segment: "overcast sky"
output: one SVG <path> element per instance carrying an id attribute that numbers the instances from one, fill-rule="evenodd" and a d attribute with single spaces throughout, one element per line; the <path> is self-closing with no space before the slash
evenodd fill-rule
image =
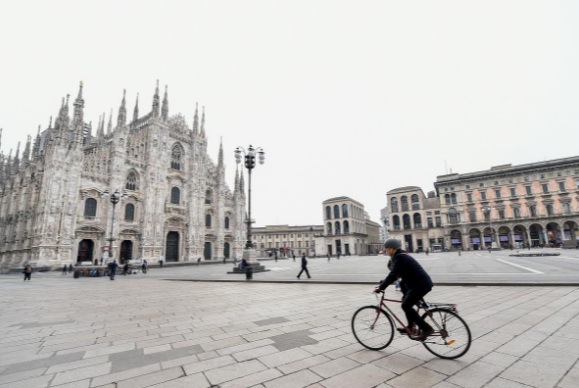
<path id="1" fill-rule="evenodd" d="M 277 224 L 303 225 L 323 223 L 322 202 L 335 196 L 348 196 L 362 203 L 373 220 L 379 221 L 380 209 L 386 206 L 386 191 L 403 186 L 416 185 L 429 192 L 437 176 L 450 172 L 468 173 L 507 163 L 519 164 L 578 155 L 579 110 L 579 1 L 335 1 L 102 1 L 50 1 L 0 0 L 0 105 L 1 151 L 6 155 L 22 141 L 21 154 L 28 134 L 35 136 L 39 124 L 45 129 L 66 94 L 76 97 L 80 80 L 84 81 L 85 119 L 95 126 L 103 112 L 116 118 L 124 88 L 127 92 L 128 115 L 131 119 L 137 92 L 142 116 L 150 110 L 156 81 L 168 86 L 170 115 L 182 113 L 191 126 L 196 102 L 205 107 L 209 154 L 216 160 L 221 138 L 224 146 L 227 180 L 232 188 L 236 166 L 233 151 L 238 146 L 262 146 L 266 152 L 266 164 L 257 166 L 252 175 L 252 216 L 258 226 Z"/>

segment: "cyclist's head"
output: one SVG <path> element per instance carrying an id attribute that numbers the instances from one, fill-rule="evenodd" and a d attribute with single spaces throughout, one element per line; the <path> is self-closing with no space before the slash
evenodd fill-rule
<path id="1" fill-rule="evenodd" d="M 388 248 L 396 250 L 401 248 L 401 244 L 400 240 L 391 238 L 385 241 L 384 246 L 387 250 Z"/>

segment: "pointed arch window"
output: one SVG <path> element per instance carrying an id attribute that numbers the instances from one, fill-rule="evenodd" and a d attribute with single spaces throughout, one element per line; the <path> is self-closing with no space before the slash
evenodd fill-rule
<path id="1" fill-rule="evenodd" d="M 85 218 L 92 218 L 96 217 L 97 203 L 97 201 L 93 198 L 87 198 L 85 202 L 84 215 Z"/>
<path id="2" fill-rule="evenodd" d="M 211 214 L 206 214 L 205 221 L 205 227 L 210 228 L 211 228 L 212 224 L 212 219 Z"/>
<path id="3" fill-rule="evenodd" d="M 125 188 L 128 190 L 133 190 L 133 191 L 138 189 L 138 184 L 137 177 L 134 171 L 132 171 L 128 173 L 126 180 Z"/>
<path id="4" fill-rule="evenodd" d="M 134 213 L 135 209 L 134 205 L 129 203 L 125 207 L 125 215 L 124 217 L 125 221 L 133 221 L 134 219 Z"/>
<path id="5" fill-rule="evenodd" d="M 171 157 L 171 168 L 177 170 L 181 170 L 181 166 L 182 152 L 181 147 L 177 144 L 172 148 Z"/>
<path id="6" fill-rule="evenodd" d="M 179 205 L 180 203 L 180 189 L 177 187 L 173 187 L 171 190 L 171 194 L 170 201 L 172 204 L 176 204 Z"/>
<path id="7" fill-rule="evenodd" d="M 229 222 L 229 218 L 227 215 L 224 220 L 224 227 L 225 229 L 229 229 L 230 225 L 229 227 L 230 220 Z"/>
<path id="8" fill-rule="evenodd" d="M 212 204 L 213 200 L 213 193 L 211 189 L 207 189 L 205 195 L 205 204 Z"/>

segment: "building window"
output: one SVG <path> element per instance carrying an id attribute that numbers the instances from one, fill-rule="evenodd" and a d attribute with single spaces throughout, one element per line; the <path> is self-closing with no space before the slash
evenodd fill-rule
<path id="1" fill-rule="evenodd" d="M 472 197 L 472 193 L 468 193 L 466 194 L 467 196 L 467 202 L 471 202 L 473 201 Z"/>
<path id="2" fill-rule="evenodd" d="M 471 210 L 469 212 L 469 218 L 470 222 L 475 222 L 477 221 L 476 212 L 477 211 Z"/>
<path id="3" fill-rule="evenodd" d="M 486 221 L 490 221 L 491 211 L 492 210 L 486 209 L 483 210 L 483 212 L 484 216 L 484 220 Z M 484 211 L 484 210 L 488 210 L 486 211 Z"/>
<path id="4" fill-rule="evenodd" d="M 428 228 L 432 228 L 434 227 L 433 220 L 430 216 L 429 218 L 428 216 L 427 221 Z"/>
<path id="5" fill-rule="evenodd" d="M 346 221 L 344 221 L 343 228 L 344 230 L 344 234 L 349 234 L 349 223 L 346 219 Z"/>
<path id="6" fill-rule="evenodd" d="M 520 209 L 518 208 L 513 208 L 514 217 L 516 218 L 520 218 L 521 217 L 520 213 Z"/>
<path id="7" fill-rule="evenodd" d="M 501 190 L 499 189 L 495 189 L 495 198 L 501 198 Z"/>
<path id="8" fill-rule="evenodd" d="M 445 194 L 444 199 L 445 197 L 445 203 L 446 205 L 450 205 L 451 203 L 450 196 L 449 194 Z"/>
<path id="9" fill-rule="evenodd" d="M 441 217 L 437 216 L 435 218 L 436 227 L 441 227 L 442 225 L 441 221 Z"/>
<path id="10" fill-rule="evenodd" d="M 531 205 L 530 207 L 529 205 L 529 210 L 530 214 L 532 217 L 536 217 L 537 213 L 536 207 L 535 205 Z"/>
<path id="11" fill-rule="evenodd" d="M 525 186 L 526 194 L 528 195 L 532 195 L 532 190 L 531 186 Z"/>
<path id="12" fill-rule="evenodd" d="M 394 215 L 392 219 L 392 223 L 394 230 L 400 230 L 400 219 L 398 215 Z"/>
<path id="13" fill-rule="evenodd" d="M 405 230 L 410 229 L 411 229 L 411 227 L 410 216 L 408 214 L 404 214 L 402 218 L 403 220 L 403 226 Z"/>
<path id="14" fill-rule="evenodd" d="M 84 217 L 88 218 L 92 218 L 96 217 L 97 205 L 97 201 L 93 198 L 89 198 L 85 200 Z"/>
<path id="15" fill-rule="evenodd" d="M 224 222 L 224 227 L 225 229 L 229 229 L 229 217 L 225 217 Z"/>
<path id="16" fill-rule="evenodd" d="M 415 213 L 413 216 L 414 226 L 415 229 L 421 229 L 422 227 L 421 216 L 419 213 Z"/>
<path id="17" fill-rule="evenodd" d="M 125 207 L 125 215 L 124 217 L 125 221 L 133 221 L 134 219 L 134 209 L 135 211 L 134 205 L 129 203 Z"/>
<path id="18" fill-rule="evenodd" d="M 546 205 L 546 211 L 548 216 L 552 216 L 553 214 L 553 206 L 549 204 L 550 205 Z"/>
<path id="19" fill-rule="evenodd" d="M 396 199 L 395 197 L 391 199 L 391 212 L 398 212 L 398 204 L 397 197 Z M 578 182 L 578 189 L 579 187 L 579 180 Z"/>
<path id="20" fill-rule="evenodd" d="M 211 228 L 212 220 L 212 218 L 210 214 L 206 214 L 205 221 L 205 227 L 210 228 Z"/>
<path id="21" fill-rule="evenodd" d="M 419 196 L 417 194 L 413 194 L 411 197 L 412 210 L 420 210 Z"/>
<path id="22" fill-rule="evenodd" d="M 180 170 L 181 160 L 181 150 L 179 145 L 175 145 L 172 150 L 171 157 L 171 168 L 176 170 Z"/>
<path id="23" fill-rule="evenodd" d="M 180 189 L 177 187 L 173 187 L 171 190 L 171 192 L 170 203 L 175 204 L 180 204 Z"/>
<path id="24" fill-rule="evenodd" d="M 549 191 L 548 186 L 549 185 L 545 183 L 543 184 L 542 185 L 542 192 L 544 193 L 548 193 Z"/>
<path id="25" fill-rule="evenodd" d="M 451 196 L 451 200 L 452 204 L 457 204 L 457 197 L 455 193 L 452 193 Z"/>
<path id="26" fill-rule="evenodd" d="M 402 196 L 401 199 L 401 211 L 408 211 L 409 209 L 408 204 L 408 200 L 407 196 Z"/>
<path id="27" fill-rule="evenodd" d="M 337 220 L 334 225 L 335 234 L 337 235 L 341 234 L 341 231 L 340 224 Z M 302 237 L 300 236 L 298 235 L 298 237 Z"/>
<path id="28" fill-rule="evenodd" d="M 332 226 L 331 222 L 328 222 L 327 225 L 327 233 L 328 235 L 332 235 Z"/>
<path id="29" fill-rule="evenodd" d="M 504 209 L 499 209 L 498 211 L 499 219 L 504 219 L 505 217 L 505 213 Z"/>
<path id="30" fill-rule="evenodd" d="M 205 204 L 212 204 L 213 201 L 212 200 L 213 195 L 212 190 L 208 189 L 205 194 Z"/>
<path id="31" fill-rule="evenodd" d="M 486 196 L 486 192 L 480 192 L 481 200 L 485 200 L 487 199 Z"/>
<path id="32" fill-rule="evenodd" d="M 563 203 L 562 205 L 563 213 L 566 215 L 570 214 L 570 204 L 568 203 Z"/>
<path id="33" fill-rule="evenodd" d="M 510 195 L 513 197 L 517 196 L 516 195 L 516 188 L 510 188 Z"/>
<path id="34" fill-rule="evenodd" d="M 137 182 L 136 174 L 132 171 L 127 175 L 125 187 L 128 190 L 137 190 L 138 187 Z"/>
<path id="35" fill-rule="evenodd" d="M 454 224 L 459 223 L 459 215 L 455 208 L 451 208 L 448 213 L 449 219 L 449 223 Z"/>
<path id="36" fill-rule="evenodd" d="M 330 206 L 326 206 L 326 219 L 331 219 L 331 208 Z"/>
<path id="37" fill-rule="evenodd" d="M 342 217 L 347 218 L 348 216 L 348 208 L 347 204 L 343 204 L 342 207 Z"/>
<path id="38" fill-rule="evenodd" d="M 561 182 L 558 182 L 560 192 L 561 191 L 566 191 L 565 184 L 565 182 L 564 181 L 559 181 Z"/>
<path id="39" fill-rule="evenodd" d="M 335 205 L 333 209 L 334 209 L 334 218 L 336 219 L 340 218 L 340 210 L 338 205 Z"/>

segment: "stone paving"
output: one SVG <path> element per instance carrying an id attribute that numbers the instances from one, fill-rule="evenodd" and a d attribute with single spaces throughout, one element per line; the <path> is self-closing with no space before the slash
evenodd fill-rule
<path id="1" fill-rule="evenodd" d="M 421 387 L 490 387 L 494 388 L 541 387 L 576 388 L 579 384 L 579 286 L 436 286 L 427 299 L 432 302 L 456 302 L 462 317 L 469 323 L 475 341 L 468 353 L 458 360 L 441 360 L 432 355 L 420 344 L 402 336 L 397 337 L 389 347 L 381 351 L 366 350 L 355 341 L 350 328 L 351 316 L 359 306 L 375 303 L 371 285 L 294 282 L 192 282 L 170 281 L 144 276 L 117 277 L 114 282 L 104 278 L 74 278 L 53 273 L 33 276 L 31 282 L 23 282 L 20 276 L 0 276 L 0 388 L 17 387 L 35 388 L 150 387 L 225 388 L 232 387 L 287 388 L 312 387 L 320 388 Z M 386 291 L 392 296 L 398 294 L 390 288 Z"/>

